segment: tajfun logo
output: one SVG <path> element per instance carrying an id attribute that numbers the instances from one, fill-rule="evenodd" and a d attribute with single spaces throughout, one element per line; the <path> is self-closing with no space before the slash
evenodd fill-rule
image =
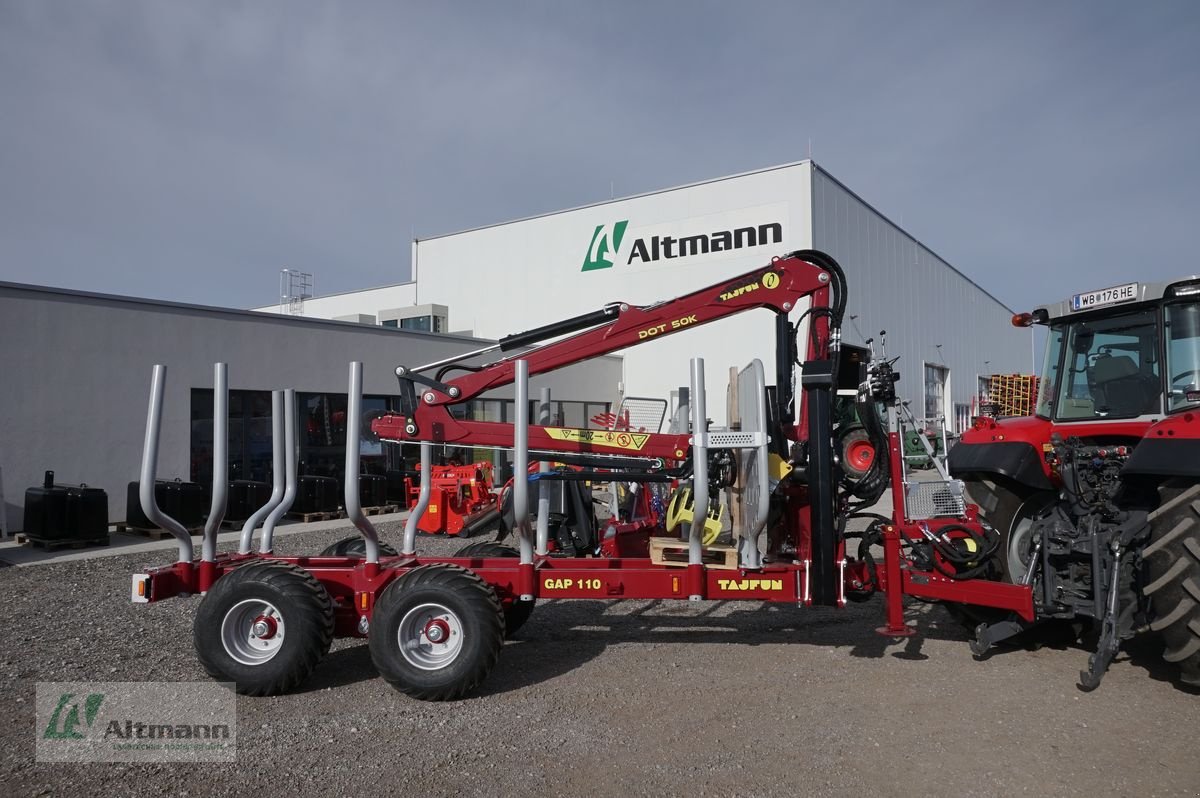
<path id="1" fill-rule="evenodd" d="M 613 258 L 620 247 L 628 224 L 628 220 L 622 220 L 612 225 L 600 224 L 595 229 L 581 271 L 588 271 L 610 268 L 614 266 Z"/>

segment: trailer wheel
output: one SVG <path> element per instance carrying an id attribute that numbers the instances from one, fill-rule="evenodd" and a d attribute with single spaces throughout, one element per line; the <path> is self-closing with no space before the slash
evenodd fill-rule
<path id="1" fill-rule="evenodd" d="M 448 563 L 416 567 L 389 584 L 376 601 L 370 628 L 369 647 L 373 662 L 385 680 L 404 693 L 422 700 L 454 700 L 462 697 L 478 686 L 494 666 L 503 643 L 504 618 L 500 603 L 493 588 L 469 570 Z"/>
<path id="2" fill-rule="evenodd" d="M 530 619 L 535 607 L 535 601 L 520 601 L 515 599 L 502 600 L 502 606 L 505 618 L 505 637 L 511 637 Z M 482 558 L 493 557 L 520 558 L 519 552 L 514 548 L 489 541 L 482 541 L 465 546 L 456 553 L 455 557 L 478 557 Z"/>
<path id="3" fill-rule="evenodd" d="M 1150 516 L 1152 527 L 1152 541 L 1143 552 L 1146 575 L 1145 594 L 1151 599 L 1154 618 L 1150 626 L 1152 630 L 1160 633 L 1165 644 L 1164 660 L 1178 664 L 1182 683 L 1200 688 L 1200 486 L 1184 481 L 1172 481 L 1160 489 L 1161 505 Z"/>
<path id="4" fill-rule="evenodd" d="M 252 563 L 238 567 L 217 580 L 200 604 L 194 623 L 194 643 L 199 660 L 208 674 L 215 678 L 234 682 L 238 693 L 257 696 L 281 694 L 294 688 L 307 677 L 330 648 L 334 630 L 333 604 L 324 587 L 308 572 L 291 564 L 269 561 Z"/>
<path id="5" fill-rule="evenodd" d="M 360 536 L 352 536 L 336 542 L 326 547 L 318 556 L 336 556 L 365 558 L 366 554 L 365 539 Z M 390 556 L 399 556 L 397 551 L 389 543 L 379 542 L 379 553 L 381 557 Z"/>

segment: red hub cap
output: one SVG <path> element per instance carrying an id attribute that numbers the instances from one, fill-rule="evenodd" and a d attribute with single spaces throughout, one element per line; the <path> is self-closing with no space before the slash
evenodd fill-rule
<path id="1" fill-rule="evenodd" d="M 255 637 L 262 639 L 270 639 L 274 637 L 278 629 L 278 625 L 275 619 L 268 615 L 260 615 L 253 620 L 252 627 L 252 631 Z"/>
<path id="2" fill-rule="evenodd" d="M 847 450 L 847 459 L 852 467 L 858 470 L 865 471 L 870 468 L 875 458 L 875 450 L 873 445 L 868 441 L 860 440 L 851 442 Z"/>
<path id="3" fill-rule="evenodd" d="M 439 618 L 430 620 L 426 625 L 424 631 L 424 636 L 432 643 L 438 644 L 446 642 L 450 636 L 450 626 L 443 620 Z"/>

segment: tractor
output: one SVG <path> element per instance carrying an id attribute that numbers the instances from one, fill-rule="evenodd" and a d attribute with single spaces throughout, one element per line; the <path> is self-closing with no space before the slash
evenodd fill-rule
<path id="1" fill-rule="evenodd" d="M 1193 276 L 1166 283 L 1137 282 L 1082 293 L 1013 317 L 1014 327 L 1045 326 L 1046 342 L 1037 403 L 1033 416 L 1007 419 L 977 418 L 949 453 L 948 466 L 1000 537 L 995 576 L 1005 582 L 1032 587 L 1039 620 L 1060 619 L 1100 633 L 1093 671 L 1101 674 L 1124 640 L 1142 632 L 1157 632 L 1164 642 L 1164 660 L 1177 665 L 1182 683 L 1200 688 L 1200 278 Z M 981 624 L 984 637 L 993 642 L 1016 626 L 1002 622 Z"/>

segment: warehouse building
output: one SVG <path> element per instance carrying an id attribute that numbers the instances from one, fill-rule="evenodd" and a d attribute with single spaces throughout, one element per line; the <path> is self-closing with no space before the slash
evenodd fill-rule
<path id="1" fill-rule="evenodd" d="M 1031 332 L 1011 327 L 1012 310 L 875 209 L 813 161 L 805 161 L 415 241 L 410 282 L 305 301 L 304 315 L 433 330 L 460 330 L 493 339 L 596 309 L 615 301 L 649 305 L 736 276 L 797 249 L 820 249 L 836 257 L 847 273 L 850 293 L 844 336 L 848 342 L 881 344 L 880 330 L 886 330 L 887 356 L 899 358 L 902 394 L 920 418 L 944 417 L 953 432 L 968 425 L 980 374 L 1030 372 Z M 688 359 L 700 355 L 706 358 L 709 396 L 725 397 L 725 370 L 756 357 L 772 364 L 774 335 L 771 313 L 759 310 L 625 350 L 618 395 L 676 399 L 676 388 L 688 383 Z M 710 415 L 720 424 L 724 416 L 723 401 L 709 401 Z"/>
<path id="2" fill-rule="evenodd" d="M 9 534 L 23 530 L 24 489 L 42 485 L 44 471 L 54 470 L 56 482 L 101 487 L 108 493 L 110 521 L 125 519 L 127 485 L 138 478 L 152 365 L 167 365 L 158 477 L 212 485 L 213 362 L 228 363 L 230 395 L 230 478 L 271 481 L 271 389 L 296 389 L 300 474 L 341 477 L 346 443 L 345 414 L 349 362 L 364 363 L 364 412 L 396 409 L 394 367 L 401 362 L 414 366 L 485 347 L 491 341 L 405 329 L 293 317 L 0 283 L 0 412 L 7 421 L 0 430 L 0 529 Z M 571 422 L 608 411 L 607 402 L 583 400 L 608 396 L 621 375 L 620 358 L 610 357 L 530 380 L 534 390 L 547 385 L 555 395 L 555 415 Z M 366 472 L 381 473 L 400 466 L 401 447 L 383 446 L 360 429 L 357 439 Z M 512 386 L 468 403 L 463 412 L 484 420 L 512 420 Z"/>

